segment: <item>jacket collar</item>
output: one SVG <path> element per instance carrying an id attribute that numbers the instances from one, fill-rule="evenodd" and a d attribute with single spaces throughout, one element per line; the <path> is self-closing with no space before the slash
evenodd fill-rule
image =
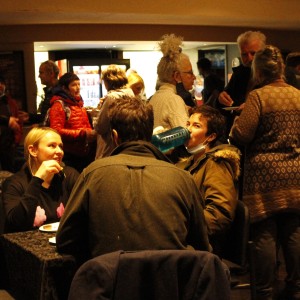
<path id="1" fill-rule="evenodd" d="M 172 163 L 171 162 L 166 156 L 153 145 L 149 142 L 138 140 L 140 141 L 135 141 L 127 142 L 123 143 L 116 148 L 115 148 L 111 154 L 111 156 L 117 155 L 122 153 L 123 154 L 139 156 L 146 156 L 153 157 L 153 156 L 157 159 L 161 160 Z"/>

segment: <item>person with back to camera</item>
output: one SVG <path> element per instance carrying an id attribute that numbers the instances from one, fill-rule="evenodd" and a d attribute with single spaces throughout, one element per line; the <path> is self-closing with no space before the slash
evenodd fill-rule
<path id="1" fill-rule="evenodd" d="M 135 71 L 130 69 L 126 72 L 128 80 L 128 85 L 132 90 L 135 96 L 143 100 L 143 101 L 147 101 L 147 100 L 144 94 L 145 88 L 145 86 L 143 78 Z"/>
<path id="2" fill-rule="evenodd" d="M 55 130 L 45 127 L 35 127 L 30 130 L 25 139 L 24 144 L 24 148 L 26 163 L 22 169 L 7 179 L 3 184 L 3 202 L 5 214 L 5 232 L 25 231 L 33 229 L 47 223 L 58 222 L 62 215 L 73 186 L 79 175 L 75 169 L 62 165 L 62 159 L 64 154 L 62 141 L 60 136 Z"/>
<path id="3" fill-rule="evenodd" d="M 192 248 L 206 251 L 210 250 L 203 212 L 203 200 L 191 175 L 170 163 L 166 156 L 150 143 L 153 129 L 153 111 L 151 105 L 135 98 L 125 97 L 120 101 L 114 101 L 109 104 L 108 117 L 112 136 L 118 146 L 109 157 L 96 160 L 87 167 L 82 173 L 74 188 L 57 233 L 56 239 L 58 252 L 73 254 L 80 260 L 84 260 L 118 250 L 131 251 L 129 250 L 182 249 Z"/>
<path id="4" fill-rule="evenodd" d="M 15 157 L 16 155 L 16 149 L 21 140 L 22 136 L 22 119 L 19 115 L 19 111 L 17 103 L 10 95 L 6 93 L 6 85 L 4 77 L 0 75 L 0 139 L 0 169 L 12 172 L 16 171 Z"/>
<path id="5" fill-rule="evenodd" d="M 80 80 L 76 74 L 69 72 L 63 75 L 59 80 L 59 84 L 53 92 L 54 95 L 50 101 L 51 105 L 48 116 L 45 123 L 49 122 L 50 126 L 58 131 L 64 144 L 64 162 L 68 165 L 73 167 L 80 172 L 91 162 L 94 160 L 96 145 L 96 132 L 93 130 L 86 110 L 83 106 L 83 100 L 80 94 Z"/>
<path id="6" fill-rule="evenodd" d="M 214 253 L 221 256 L 222 252 L 222 244 L 226 238 L 226 234 L 229 230 L 234 218 L 237 201 L 237 186 L 240 169 L 240 152 L 235 146 L 226 144 L 221 144 L 220 140 L 224 134 L 225 122 L 224 116 L 216 109 L 206 105 L 194 108 L 191 112 L 187 127 L 191 134 L 190 138 L 186 143 L 187 151 L 192 155 L 188 158 L 177 163 L 178 167 L 190 172 L 194 178 L 197 186 L 203 197 L 205 203 L 204 214 L 208 229 L 209 241 L 213 248 Z"/>
<path id="7" fill-rule="evenodd" d="M 235 116 L 239 114 L 243 108 L 248 92 L 254 88 L 254 85 L 251 79 L 251 66 L 254 56 L 257 51 L 262 50 L 265 46 L 266 42 L 266 38 L 264 34 L 258 31 L 248 31 L 239 35 L 237 39 L 242 65 L 233 68 L 233 73 L 228 84 L 220 94 L 216 103 L 218 109 L 226 108 L 231 106 L 238 107 L 238 109 L 234 111 L 225 111 L 221 110 L 226 117 L 227 135 L 227 139 Z"/>
<path id="8" fill-rule="evenodd" d="M 201 58 L 197 63 L 197 65 L 200 75 L 202 75 L 204 79 L 204 86 L 202 92 L 202 97 L 204 104 L 214 107 L 216 106 L 215 102 L 216 102 L 219 95 L 221 91 L 223 91 L 224 87 L 224 83 L 212 70 L 212 64 L 210 60 L 206 58 Z"/>
<path id="9" fill-rule="evenodd" d="M 104 83 L 107 93 L 103 100 L 98 117 L 98 120 L 96 121 L 95 128 L 98 134 L 97 138 L 97 142 L 96 159 L 104 157 L 109 156 L 116 146 L 115 142 L 111 135 L 111 131 L 108 116 L 108 108 L 112 102 L 116 101 L 121 100 L 123 96 L 134 96 L 133 90 L 128 86 L 128 79 L 124 70 L 120 66 L 114 65 L 109 65 L 107 69 L 102 72 L 101 77 Z"/>
<path id="10" fill-rule="evenodd" d="M 243 200 L 250 210 L 251 236 L 255 246 L 255 258 L 253 263 L 256 271 L 256 286 L 258 299 L 271 300 L 274 293 L 275 274 L 277 258 L 278 246 L 282 247 L 287 272 L 285 294 L 283 299 L 300 299 L 300 179 L 299 175 L 300 163 L 300 91 L 284 82 L 284 63 L 279 49 L 270 45 L 263 50 L 259 51 L 255 54 L 252 66 L 254 81 L 262 87 L 250 93 L 240 116 L 235 119 L 230 136 L 235 142 L 246 146 L 244 171 Z"/>

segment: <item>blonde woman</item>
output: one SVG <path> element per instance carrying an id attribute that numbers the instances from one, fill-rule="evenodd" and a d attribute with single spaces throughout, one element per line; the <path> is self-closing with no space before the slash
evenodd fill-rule
<path id="1" fill-rule="evenodd" d="M 24 151 L 26 162 L 23 168 L 5 181 L 3 185 L 3 200 L 5 215 L 5 232 L 11 232 L 31 230 L 40 226 L 46 223 L 58 222 L 62 215 L 73 186 L 79 175 L 75 169 L 63 165 L 62 161 L 64 153 L 62 140 L 56 130 L 46 127 L 35 127 L 29 131 L 24 142 Z"/>
<path id="2" fill-rule="evenodd" d="M 144 94 L 145 86 L 143 78 L 135 71 L 133 70 L 131 70 L 127 76 L 128 78 L 128 85 L 132 90 L 135 96 L 143 100 L 146 100 L 146 98 Z"/>
<path id="3" fill-rule="evenodd" d="M 134 94 L 131 88 L 128 87 L 128 80 L 125 72 L 120 66 L 114 65 L 110 65 L 101 73 L 101 80 L 103 80 L 105 87 L 108 92 L 103 101 L 99 114 L 98 119 L 95 125 L 95 129 L 98 133 L 97 142 L 96 159 L 104 157 L 109 156 L 116 146 L 117 146 L 112 138 L 111 133 L 110 125 L 108 116 L 109 108 L 112 102 L 116 101 L 120 101 L 125 96 L 134 97 Z"/>

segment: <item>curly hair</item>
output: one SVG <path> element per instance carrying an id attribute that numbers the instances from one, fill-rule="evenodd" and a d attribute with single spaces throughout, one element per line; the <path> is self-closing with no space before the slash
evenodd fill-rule
<path id="1" fill-rule="evenodd" d="M 278 79 L 285 79 L 284 74 L 285 66 L 280 50 L 276 47 L 271 45 L 267 45 L 263 50 L 257 52 L 254 57 L 252 65 L 253 75 L 254 80 L 261 86 L 268 84 Z"/>
<path id="2" fill-rule="evenodd" d="M 188 56 L 182 53 L 183 38 L 174 34 L 167 34 L 162 36 L 161 40 L 158 43 L 160 49 L 163 55 L 157 67 L 158 80 L 161 82 L 171 83 L 174 72 L 179 70 L 181 66 L 182 60 L 186 59 L 189 60 Z"/>
<path id="3" fill-rule="evenodd" d="M 125 71 L 120 67 L 116 65 L 112 64 L 102 71 L 101 76 L 101 80 L 103 80 L 108 91 L 113 90 L 119 89 L 126 86 L 128 82 Z"/>

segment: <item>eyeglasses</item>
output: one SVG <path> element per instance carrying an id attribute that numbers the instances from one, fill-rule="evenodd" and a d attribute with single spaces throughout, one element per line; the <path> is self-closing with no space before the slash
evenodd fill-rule
<path id="1" fill-rule="evenodd" d="M 194 74 L 193 70 L 189 70 L 191 71 L 183 71 L 179 73 L 191 74 L 189 75 L 194 75 Z"/>

